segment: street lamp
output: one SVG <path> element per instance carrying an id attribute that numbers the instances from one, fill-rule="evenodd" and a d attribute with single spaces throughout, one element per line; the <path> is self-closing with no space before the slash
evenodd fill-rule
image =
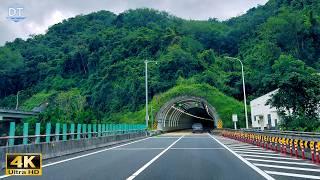
<path id="1" fill-rule="evenodd" d="M 146 60 L 144 61 L 145 65 L 145 91 L 146 95 L 145 93 L 146 106 L 145 104 L 146 108 L 146 114 L 145 118 L 146 124 L 146 128 L 148 129 L 149 113 L 148 115 L 148 74 L 147 70 L 148 66 L 148 63 L 153 62 L 155 62 L 157 65 L 157 62 L 155 61 L 150 61 Z"/>
<path id="2" fill-rule="evenodd" d="M 16 95 L 16 105 L 15 110 L 18 110 L 19 102 L 19 95 L 20 91 L 18 91 Z"/>
<path id="3" fill-rule="evenodd" d="M 245 85 L 244 74 L 244 70 L 242 61 L 238 58 L 232 57 L 225 57 L 228 59 L 238 60 L 239 61 L 241 65 L 242 77 L 243 90 L 244 98 L 245 113 L 246 125 L 246 129 L 248 129 L 248 122 L 247 111 L 246 96 Z"/>

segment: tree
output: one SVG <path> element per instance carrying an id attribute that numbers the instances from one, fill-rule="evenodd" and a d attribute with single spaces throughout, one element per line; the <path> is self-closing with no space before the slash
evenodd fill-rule
<path id="1" fill-rule="evenodd" d="M 276 62 L 273 68 L 275 71 L 275 78 L 278 82 L 278 86 L 279 90 L 272 98 L 269 102 L 272 106 L 277 108 L 281 115 L 283 119 L 283 126 L 286 128 L 296 130 L 305 130 L 310 131 L 314 130 L 320 126 L 319 106 L 320 104 L 320 79 L 318 74 L 311 70 L 305 67 L 305 65 L 303 62 L 293 59 L 292 56 L 286 56 L 282 55 Z"/>

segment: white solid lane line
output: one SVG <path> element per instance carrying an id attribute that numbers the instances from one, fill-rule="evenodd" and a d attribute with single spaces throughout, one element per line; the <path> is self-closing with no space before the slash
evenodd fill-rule
<path id="1" fill-rule="evenodd" d="M 238 154 L 245 157 L 259 157 L 257 158 L 261 157 L 259 158 L 275 159 L 290 160 L 296 160 L 301 161 L 301 159 L 292 158 L 288 157 L 275 157 L 269 156 L 255 155 L 242 154 Z"/>
<path id="2" fill-rule="evenodd" d="M 251 148 L 240 147 L 238 148 L 232 148 L 230 149 L 239 150 L 255 150 L 266 151 L 268 151 L 260 148 L 251 147 Z"/>
<path id="3" fill-rule="evenodd" d="M 266 164 L 254 163 L 254 165 L 261 167 L 267 167 L 274 168 L 285 169 L 294 170 L 307 171 L 316 172 L 320 172 L 320 169 L 306 168 L 296 167 L 290 166 L 286 166 L 272 165 Z"/>
<path id="4" fill-rule="evenodd" d="M 216 150 L 223 149 L 225 148 L 172 148 L 169 150 Z"/>
<path id="5" fill-rule="evenodd" d="M 303 178 L 312 179 L 320 179 L 320 176 L 306 175 L 302 174 L 288 173 L 273 171 L 264 171 L 269 174 L 284 176 L 295 177 Z"/>
<path id="6" fill-rule="evenodd" d="M 281 161 L 268 160 L 260 159 L 246 158 L 247 160 L 252 161 L 268 162 L 283 164 L 291 164 L 302 165 L 317 166 L 319 165 L 311 164 L 312 163 L 297 162 Z"/>
<path id="7" fill-rule="evenodd" d="M 112 149 L 113 151 L 126 150 L 161 150 L 166 148 L 115 148 L 117 149 Z"/>
<path id="8" fill-rule="evenodd" d="M 251 168 L 264 177 L 265 179 L 269 180 L 273 180 L 275 179 L 257 167 L 255 166 L 251 163 L 236 153 L 228 147 L 222 143 L 210 134 L 207 134 L 212 137 L 212 139 L 219 143 L 222 146 L 234 155 L 239 159 L 246 164 Z"/>
<path id="9" fill-rule="evenodd" d="M 90 153 L 77 156 L 63 160 L 54 162 L 53 163 L 49 163 L 42 166 L 43 168 L 46 167 L 47 167 L 58 164 L 65 162 L 66 162 L 77 159 L 88 156 L 92 155 L 106 151 L 111 150 L 116 148 L 121 147 L 145 140 L 150 139 L 150 137 L 149 137 L 147 138 L 146 138 L 134 141 L 120 145 L 109 148 L 104 149 L 97 151 L 92 152 Z M 12 175 L 2 175 L 4 176 L 0 176 L 0 180 L 1 179 L 11 176 Z"/>
<path id="10" fill-rule="evenodd" d="M 242 151 L 257 152 L 266 152 L 270 153 L 275 152 L 270 150 L 266 150 L 260 149 L 262 150 L 256 149 L 246 149 L 240 148 L 238 149 L 233 149 L 236 151 Z"/>
<path id="11" fill-rule="evenodd" d="M 185 135 L 184 139 L 209 139 L 211 137 L 186 137 Z"/>
<path id="12" fill-rule="evenodd" d="M 143 171 L 155 161 L 167 151 L 175 144 L 181 139 L 185 136 L 181 136 L 178 140 L 175 141 L 168 147 L 161 152 L 151 160 L 139 169 L 129 177 L 128 176 L 127 180 L 131 180 L 133 179 Z"/>
<path id="13" fill-rule="evenodd" d="M 238 144 L 236 145 L 228 145 L 228 147 L 257 147 L 252 145 L 246 144 Z"/>
<path id="14" fill-rule="evenodd" d="M 243 151 L 235 150 L 236 153 L 243 154 L 249 154 L 264 155 L 279 156 L 283 156 L 280 154 L 271 153 L 257 152 L 251 152 Z"/>

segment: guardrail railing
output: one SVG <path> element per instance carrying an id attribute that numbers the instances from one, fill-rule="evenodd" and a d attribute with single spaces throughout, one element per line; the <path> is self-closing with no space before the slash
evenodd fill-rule
<path id="1" fill-rule="evenodd" d="M 320 163 L 320 157 L 319 153 L 320 149 L 320 138 L 319 133 L 291 131 L 267 131 L 245 130 L 241 130 L 225 129 L 221 131 L 222 136 L 223 136 L 241 141 L 259 146 L 267 149 L 276 151 L 284 154 L 289 153 L 291 156 L 302 157 L 303 159 L 308 158 L 315 162 Z"/>
<path id="2" fill-rule="evenodd" d="M 42 142 L 50 143 L 51 142 L 58 141 L 77 140 L 87 138 L 100 137 L 114 135 L 132 133 L 146 130 L 145 124 L 77 124 L 57 123 L 52 127 L 51 123 L 46 123 L 44 128 L 41 123 L 35 123 L 33 129 L 29 129 L 29 123 L 23 123 L 22 130 L 22 134 L 18 135 L 16 126 L 15 122 L 10 122 L 9 135 L 0 137 L 0 146 L 12 146 L 21 144 L 25 145 L 30 144 L 38 144 Z M 31 135 L 28 133 L 34 129 L 34 133 Z M 41 135 L 41 131 L 43 132 Z"/>
<path id="3" fill-rule="evenodd" d="M 311 132 L 295 131 L 288 131 L 272 130 L 266 130 L 244 129 L 238 130 L 230 129 L 226 129 L 224 130 L 235 131 L 241 131 L 246 132 L 259 133 L 270 134 L 279 135 L 296 136 L 300 136 L 314 138 L 320 138 L 320 133 L 316 132 Z"/>

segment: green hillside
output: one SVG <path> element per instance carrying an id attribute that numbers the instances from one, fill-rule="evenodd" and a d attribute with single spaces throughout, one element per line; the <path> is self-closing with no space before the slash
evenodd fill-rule
<path id="1" fill-rule="evenodd" d="M 19 90 L 21 108 L 27 110 L 44 103 L 48 103 L 47 111 L 41 115 L 41 121 L 87 122 L 108 121 L 117 122 L 125 119 L 126 115 L 142 111 L 144 103 L 144 60 L 156 60 L 158 64 L 150 64 L 149 93 L 150 97 L 162 94 L 172 88 L 180 88 L 176 87 L 180 79 L 186 79 L 194 84 L 206 84 L 217 91 L 240 101 L 243 99 L 241 76 L 241 68 L 239 63 L 225 58 L 225 56 L 239 57 L 244 61 L 247 92 L 249 100 L 278 88 L 284 92 L 291 91 L 295 92 L 284 101 L 280 99 L 274 102 L 279 109 L 295 107 L 297 118 L 312 118 L 313 126 L 300 123 L 291 126 L 309 126 L 306 130 L 315 129 L 320 126 L 314 114 L 314 103 L 320 101 L 320 79 L 317 74 L 320 70 L 320 2 L 316 0 L 270 0 L 266 5 L 251 9 L 244 15 L 222 22 L 212 19 L 205 21 L 184 20 L 166 13 L 150 9 L 142 9 L 130 10 L 118 15 L 105 11 L 101 11 L 68 19 L 49 28 L 46 34 L 33 36 L 26 40 L 17 39 L 0 47 L 0 107 L 15 107 L 15 96 Z M 300 89 L 293 84 L 299 84 Z M 302 108 L 300 104 L 306 104 Z"/>

